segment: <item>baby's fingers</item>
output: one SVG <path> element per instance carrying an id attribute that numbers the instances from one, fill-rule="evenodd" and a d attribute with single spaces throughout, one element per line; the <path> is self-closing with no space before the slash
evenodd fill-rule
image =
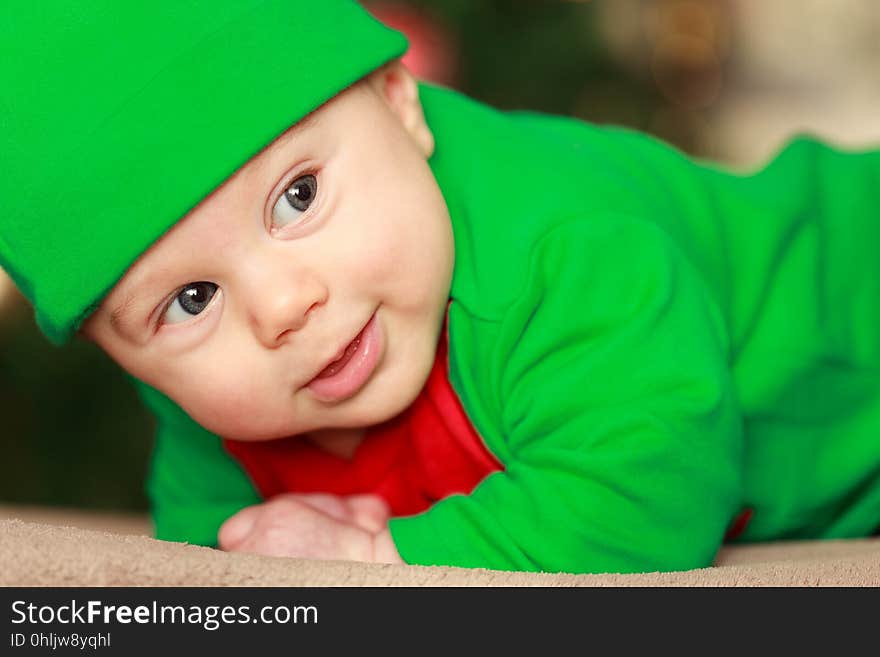
<path id="1" fill-rule="evenodd" d="M 345 498 L 353 515 L 353 521 L 363 529 L 372 533 L 376 533 L 385 529 L 391 514 L 389 505 L 380 496 L 366 494 L 364 495 L 355 495 Z"/>
<path id="2" fill-rule="evenodd" d="M 218 532 L 218 546 L 223 550 L 233 550 L 243 542 L 249 536 L 255 525 L 257 519 L 262 511 L 262 505 L 255 505 L 246 507 L 229 518 L 222 524 Z"/>
<path id="3" fill-rule="evenodd" d="M 353 511 L 343 498 L 335 495 L 324 493 L 289 493 L 280 495 L 272 499 L 284 500 L 288 500 L 300 503 L 304 503 L 316 509 L 337 520 L 348 523 L 354 522 L 355 518 Z"/>
<path id="4" fill-rule="evenodd" d="M 283 494 L 274 500 L 287 498 L 305 503 L 341 522 L 352 524 L 372 533 L 378 532 L 385 528 L 390 517 L 390 508 L 382 498 L 373 494 L 362 494 L 343 497 L 322 493 Z"/>

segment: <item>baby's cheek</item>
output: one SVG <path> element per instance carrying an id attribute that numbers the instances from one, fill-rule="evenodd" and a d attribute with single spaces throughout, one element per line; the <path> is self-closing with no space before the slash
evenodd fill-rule
<path id="1" fill-rule="evenodd" d="M 401 222 L 397 226 L 387 229 L 388 238 L 380 249 L 376 249 L 376 255 L 371 261 L 363 263 L 363 271 L 359 273 L 360 280 L 370 281 L 374 288 L 383 290 L 387 301 L 400 310 L 423 314 L 441 288 L 445 287 L 447 292 L 451 270 L 446 253 L 448 249 L 439 230 L 428 222 L 422 225 L 412 225 L 408 222 Z"/>
<path id="2" fill-rule="evenodd" d="M 185 401 L 182 405 L 198 423 L 210 431 L 223 437 L 245 440 L 256 440 L 277 437 L 277 428 L 272 425 L 273 419 L 278 417 L 278 412 L 268 407 L 267 395 L 245 380 L 226 378 L 220 380 L 216 379 L 196 385 L 191 390 L 180 393 Z"/>
<path id="3" fill-rule="evenodd" d="M 349 280 L 356 280 L 366 284 L 372 284 L 386 279 L 394 270 L 394 265 L 407 255 L 400 250 L 400 239 L 395 230 L 394 219 L 374 210 L 365 218 L 361 217 L 361 222 L 345 230 L 341 229 L 339 234 L 335 237 L 335 247 L 341 255 L 333 265 L 336 271 L 343 271 Z"/>

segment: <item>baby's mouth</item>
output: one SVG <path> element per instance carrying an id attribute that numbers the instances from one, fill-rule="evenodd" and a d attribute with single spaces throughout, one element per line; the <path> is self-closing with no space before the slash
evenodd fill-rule
<path id="1" fill-rule="evenodd" d="M 320 379 L 329 377 L 334 375 L 343 369 L 358 349 L 364 329 L 346 346 L 341 357 L 332 362 L 319 373 L 314 379 Z"/>
<path id="2" fill-rule="evenodd" d="M 375 312 L 361 330 L 333 361 L 327 364 L 306 386 L 319 400 L 326 402 L 338 402 L 348 398 L 357 393 L 371 377 L 378 365 L 384 349 L 384 332 Z"/>

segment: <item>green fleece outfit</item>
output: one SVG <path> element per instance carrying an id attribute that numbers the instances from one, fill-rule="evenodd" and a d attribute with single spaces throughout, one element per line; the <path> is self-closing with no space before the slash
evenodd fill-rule
<path id="1" fill-rule="evenodd" d="M 453 217 L 456 257 L 449 312 L 450 380 L 472 423 L 505 470 L 488 475 L 470 494 L 449 496 L 421 514 L 390 521 L 394 541 L 406 562 L 570 572 L 686 569 L 710 564 L 729 523 L 745 507 L 755 511 L 741 541 L 869 535 L 880 520 L 880 153 L 845 154 L 803 138 L 792 143 L 760 174 L 740 176 L 692 161 L 667 146 L 631 132 L 534 114 L 502 114 L 449 91 L 422 86 L 422 101 L 438 146 L 430 162 Z M 130 3 L 56 3 L 52 9 L 12 0 L 1 14 L 0 101 L 4 158 L 0 187 L 0 261 L 35 305 L 42 328 L 57 343 L 66 339 L 139 254 L 278 133 L 358 78 L 404 51 L 400 36 L 378 27 L 346 0 L 311 3 L 278 0 L 163 2 L 143 10 Z M 213 437 L 157 392 L 142 389 L 160 422 L 149 488 L 160 538 L 211 544 L 223 519 L 259 498 L 247 477 Z M 272 102 L 246 103 L 257 91 L 272 92 Z"/>
<path id="2" fill-rule="evenodd" d="M 696 162 L 640 134 L 536 114 L 500 113 L 447 90 L 422 86 L 422 102 L 438 145 L 431 164 L 452 213 L 456 252 L 449 316 L 450 380 L 478 432 L 505 469 L 486 478 L 471 494 L 447 497 L 422 514 L 390 521 L 395 545 L 408 563 L 574 572 L 671 570 L 706 566 L 712 561 L 729 523 L 743 507 L 755 512 L 741 540 L 863 536 L 880 524 L 880 153 L 845 154 L 806 139 L 795 140 L 761 173 L 741 177 Z M 214 438 L 154 393 L 146 395 L 161 421 L 150 489 L 160 538 L 211 543 L 225 517 L 258 498 L 246 477 Z"/>

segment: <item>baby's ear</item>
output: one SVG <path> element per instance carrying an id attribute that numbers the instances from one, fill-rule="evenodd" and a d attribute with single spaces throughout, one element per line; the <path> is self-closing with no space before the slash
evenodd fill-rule
<path id="1" fill-rule="evenodd" d="M 417 81 L 399 59 L 375 71 L 369 76 L 368 81 L 378 94 L 389 106 L 426 157 L 430 157 L 434 150 L 434 139 L 433 134 L 426 122 L 419 97 Z"/>

